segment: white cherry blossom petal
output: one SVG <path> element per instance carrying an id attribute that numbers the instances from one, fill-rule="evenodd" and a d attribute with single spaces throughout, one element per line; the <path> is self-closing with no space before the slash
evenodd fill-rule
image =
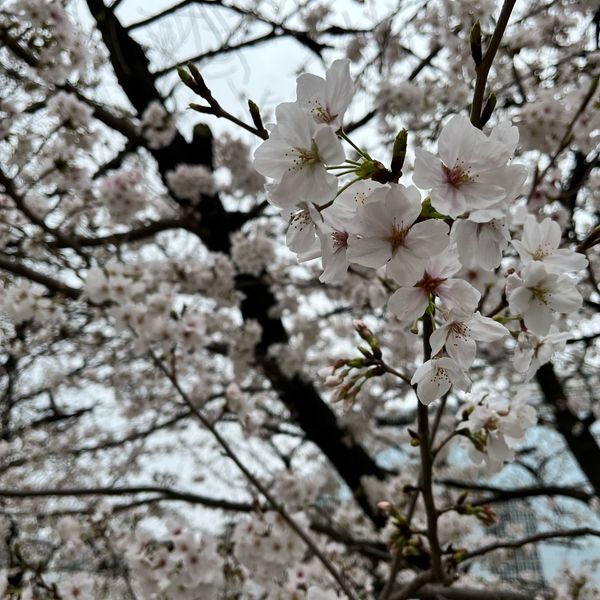
<path id="1" fill-rule="evenodd" d="M 388 302 L 388 308 L 400 321 L 415 321 L 423 315 L 428 305 L 428 297 L 426 293 L 422 288 L 414 287 L 401 287 L 393 293 Z"/>
<path id="2" fill-rule="evenodd" d="M 440 297 L 446 307 L 450 310 L 454 309 L 466 312 L 473 312 L 477 306 L 481 296 L 479 291 L 466 281 L 458 279 L 449 279 L 438 286 L 435 293 Z"/>

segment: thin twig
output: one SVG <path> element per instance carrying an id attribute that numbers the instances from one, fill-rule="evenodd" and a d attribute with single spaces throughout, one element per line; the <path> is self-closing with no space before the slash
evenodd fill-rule
<path id="1" fill-rule="evenodd" d="M 287 511 L 283 505 L 279 503 L 264 485 L 247 468 L 227 441 L 219 432 L 214 425 L 194 404 L 188 395 L 181 387 L 175 375 L 166 367 L 164 363 L 151 349 L 149 353 L 154 363 L 165 375 L 171 382 L 173 386 L 192 413 L 213 436 L 225 453 L 236 465 L 251 484 L 264 496 L 267 501 L 281 516 L 295 533 L 299 536 L 332 576 L 350 600 L 358 600 L 357 596 L 339 571 L 321 551 L 313 540 Z"/>
<path id="2" fill-rule="evenodd" d="M 142 494 L 159 494 L 161 498 L 154 498 L 148 499 L 153 501 L 160 499 L 179 500 L 217 509 L 241 512 L 254 511 L 257 507 L 251 503 L 245 502 L 237 502 L 204 496 L 192 493 L 175 490 L 171 488 L 156 486 L 142 486 L 119 487 L 76 488 L 48 489 L 8 489 L 0 488 L 0 497 L 5 498 L 66 497 L 97 496 L 124 496 Z"/>
<path id="3" fill-rule="evenodd" d="M 564 538 L 571 538 L 589 536 L 593 536 L 600 537 L 600 530 L 588 527 L 558 530 L 538 533 L 518 540 L 493 543 L 479 548 L 464 555 L 463 561 L 484 555 L 495 550 L 510 548 L 519 548 L 525 545 L 551 539 Z"/>

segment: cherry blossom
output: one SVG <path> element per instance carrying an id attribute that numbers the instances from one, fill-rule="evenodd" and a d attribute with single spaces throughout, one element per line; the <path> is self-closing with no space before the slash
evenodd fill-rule
<path id="1" fill-rule="evenodd" d="M 559 331 L 556 325 L 551 325 L 548 334 L 544 336 L 538 336 L 534 333 L 530 331 L 523 331 L 519 333 L 513 357 L 513 366 L 517 372 L 524 374 L 525 381 L 531 379 L 539 367 L 549 362 L 554 354 L 564 349 L 567 341 L 572 335 L 568 332 L 563 332 Z"/>
<path id="2" fill-rule="evenodd" d="M 178 164 L 176 169 L 167 173 L 167 181 L 172 192 L 177 196 L 194 202 L 198 202 L 202 195 L 213 195 L 216 190 L 216 186 L 214 178 L 211 171 L 207 167 L 200 165 L 196 165 Z"/>
<path id="3" fill-rule="evenodd" d="M 481 315 L 478 311 L 470 316 L 455 310 L 450 312 L 444 325 L 435 329 L 430 337 L 431 351 L 435 355 L 444 348 L 450 357 L 463 368 L 468 369 L 474 362 L 477 348 L 476 341 L 490 342 L 501 339 L 508 335 L 508 331 L 503 325 L 492 319 Z"/>
<path id="4" fill-rule="evenodd" d="M 351 235 L 350 230 L 357 218 L 357 205 L 353 196 L 351 187 L 337 198 L 334 204 L 322 212 L 322 222 L 317 230 L 320 241 L 323 267 L 323 272 L 319 278 L 322 283 L 338 283 L 344 278 L 350 264 L 347 254 L 349 240 Z"/>
<path id="5" fill-rule="evenodd" d="M 419 192 L 414 186 L 408 187 L 397 184 L 391 184 L 390 188 L 375 190 L 366 204 L 358 209 L 358 224 L 354 229 L 354 234 L 348 241 L 348 261 L 376 269 L 386 264 L 386 274 L 402 285 L 412 285 L 420 279 L 429 256 L 440 253 L 448 244 L 448 226 L 440 220 L 432 219 L 415 223 L 421 212 L 421 201 Z"/>
<path id="6" fill-rule="evenodd" d="M 533 547 L 517 523 L 486 531 L 506 497 L 531 493 L 521 468 L 507 468 L 498 481 L 480 481 L 480 467 L 493 474 L 515 459 L 536 475 L 536 496 L 553 500 L 529 503 L 551 537 L 554 527 L 568 542 L 591 529 L 569 527 L 594 521 L 599 495 L 593 468 L 600 458 L 593 436 L 600 414 L 597 398 L 600 205 L 598 165 L 597 2 L 561 0 L 546 3 L 432 0 L 424 10 L 402 10 L 383 0 L 337 14 L 331 1 L 278 9 L 277 3 L 235 3 L 235 9 L 203 6 L 214 31 L 209 44 L 194 35 L 194 6 L 172 0 L 140 17 L 118 2 L 91 0 L 82 20 L 76 3 L 65 0 L 5 0 L 0 15 L 3 91 L 0 96 L 0 272 L 0 385 L 3 395 L 0 442 L 5 568 L 0 571 L 0 595 L 21 600 L 116 596 L 155 600 L 222 598 L 323 600 L 436 595 L 449 581 L 455 597 L 490 597 L 491 556 L 512 560 L 504 545 Z M 562 500 L 551 466 L 557 455 L 577 478 L 563 487 L 586 502 Z M 527 597 L 555 591 L 521 586 L 522 572 L 506 584 L 507 596 Z M 329 61 L 321 77 L 300 72 L 318 57 Z M 593 596 L 596 588 L 572 576 L 569 586 Z M 303 50 L 283 55 L 289 41 Z M 576 326 L 579 343 L 566 346 Z"/>
<path id="7" fill-rule="evenodd" d="M 61 91 L 48 100 L 48 110 L 49 114 L 59 117 L 64 125 L 72 129 L 86 128 L 89 127 L 93 113 L 93 109 L 85 104 L 78 100 L 74 94 Z"/>
<path id="8" fill-rule="evenodd" d="M 536 424 L 537 418 L 535 409 L 527 403 L 532 393 L 529 389 L 523 388 L 510 401 L 505 397 L 496 393 L 486 392 L 482 393 L 479 399 L 473 401 L 464 412 L 468 415 L 467 419 L 458 423 L 457 430 L 467 430 L 476 437 L 472 438 L 474 443 L 470 445 L 470 455 L 473 461 L 477 463 L 485 461 L 487 465 L 487 471 L 491 474 L 499 471 L 505 462 L 513 460 L 514 456 L 513 446 L 522 439 L 529 428 Z"/>
<path id="9" fill-rule="evenodd" d="M 337 177 L 326 171 L 325 165 L 340 164 L 345 158 L 343 148 L 333 129 L 326 125 L 317 125 L 309 113 L 293 103 L 282 103 L 276 109 L 277 125 L 273 127 L 270 138 L 261 144 L 254 153 L 255 160 L 254 165 L 257 171 L 276 180 L 276 184 L 271 188 L 270 193 L 274 205 L 292 207 L 299 202 L 306 201 L 320 203 L 325 203 L 333 197 L 337 189 Z"/>
<path id="10" fill-rule="evenodd" d="M 525 266 L 520 275 L 512 274 L 508 279 L 506 288 L 509 305 L 512 312 L 522 315 L 526 326 L 538 335 L 547 335 L 556 313 L 570 314 L 580 308 L 582 303 L 582 296 L 569 276 L 548 272 L 544 264 L 539 261 L 533 261 Z"/>
<path id="11" fill-rule="evenodd" d="M 84 600 L 93 596 L 93 580 L 88 576 L 80 574 L 67 581 L 63 581 L 58 584 L 58 591 L 62 599 L 67 600 Z"/>
<path id="12" fill-rule="evenodd" d="M 423 404 L 428 405 L 436 399 L 441 397 L 449 391 L 453 385 L 456 389 L 465 391 L 470 388 L 471 382 L 464 370 L 453 359 L 446 357 L 430 359 L 417 368 L 411 379 L 411 385 L 417 385 L 417 395 L 419 399 Z"/>
<path id="13" fill-rule="evenodd" d="M 310 111 L 316 123 L 329 125 L 335 129 L 341 129 L 344 115 L 354 95 L 354 85 L 350 76 L 349 67 L 350 61 L 347 59 L 334 61 L 326 72 L 325 79 L 310 73 L 303 73 L 297 80 L 297 104 Z"/>
<path id="14" fill-rule="evenodd" d="M 336 198 L 334 204 L 320 212 L 321 219 L 313 219 L 317 226 L 317 234 L 320 240 L 323 266 L 324 271 L 320 278 L 323 283 L 338 283 L 344 278 L 350 263 L 347 256 L 348 242 L 359 225 L 358 211 L 360 207 L 375 200 L 374 191 L 378 189 L 384 189 L 383 185 L 371 180 L 361 180 L 341 192 Z"/>
<path id="15" fill-rule="evenodd" d="M 221 184 L 219 187 L 226 192 L 235 192 L 252 195 L 256 194 L 264 188 L 264 177 L 255 170 L 252 164 L 249 147 L 247 143 L 226 133 L 221 139 L 217 140 L 217 154 L 216 158 L 218 166 L 227 169 L 231 177 L 230 184 Z"/>
<path id="16" fill-rule="evenodd" d="M 323 218 L 319 213 L 317 208 L 314 204 L 307 202 L 299 205 L 296 210 L 290 211 L 289 222 L 286 238 L 286 242 L 289 249 L 298 255 L 298 261 L 302 262 L 313 259 L 319 256 L 321 252 L 321 246 L 318 235 L 319 229 L 322 224 Z"/>
<path id="17" fill-rule="evenodd" d="M 524 222 L 522 240 L 512 240 L 512 244 L 518 252 L 523 263 L 527 264 L 533 261 L 538 261 L 544 264 L 548 271 L 554 273 L 563 273 L 567 271 L 579 271 L 585 268 L 588 260 L 581 254 L 568 249 L 559 249 L 562 235 L 559 224 L 547 217 L 539 224 L 533 215 L 528 215 Z"/>
<path id="18" fill-rule="evenodd" d="M 489 137 L 475 127 L 463 116 L 454 116 L 443 129 L 438 140 L 438 151 L 440 158 L 425 150 L 417 149 L 413 181 L 423 189 L 430 189 L 431 202 L 435 209 L 454 218 L 472 210 L 487 208 L 501 201 L 514 199 L 511 198 L 524 182 L 526 175 L 525 169 L 517 165 L 505 165 L 513 154 L 518 138 L 517 128 L 501 124 L 494 129 Z"/>
<path id="19" fill-rule="evenodd" d="M 460 219 L 455 222 L 452 228 L 452 237 L 455 241 L 461 263 L 466 267 L 480 267 L 485 270 L 491 270 L 499 266 L 502 260 L 504 250 L 508 247 L 510 236 L 506 223 L 504 219 L 493 219 L 482 222 L 475 221 L 472 213 L 469 219 Z"/>
<path id="20" fill-rule="evenodd" d="M 445 307 L 449 310 L 457 309 L 466 313 L 474 312 L 481 295 L 474 287 L 464 280 L 450 277 L 460 270 L 461 266 L 459 262 L 456 250 L 454 249 L 431 257 L 426 264 L 422 278 L 412 287 L 401 287 L 393 293 L 388 302 L 388 308 L 397 318 L 403 321 L 414 321 L 422 316 L 427 308 L 432 296 L 439 297 Z"/>
<path id="21" fill-rule="evenodd" d="M 177 133 L 177 128 L 173 119 L 162 105 L 157 101 L 152 101 L 143 113 L 140 125 L 140 132 L 147 141 L 151 149 L 158 149 L 167 146 L 172 142 Z"/>

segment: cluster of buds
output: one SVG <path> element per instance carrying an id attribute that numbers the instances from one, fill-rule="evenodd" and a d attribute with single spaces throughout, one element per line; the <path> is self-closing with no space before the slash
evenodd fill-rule
<path id="1" fill-rule="evenodd" d="M 476 517 L 481 523 L 487 527 L 494 525 L 497 521 L 497 515 L 494 509 L 489 505 L 477 506 L 466 504 L 458 509 L 459 514 L 472 515 Z"/>
<path id="2" fill-rule="evenodd" d="M 382 359 L 382 352 L 376 337 L 363 321 L 355 320 L 352 325 L 362 339 L 367 343 L 369 347 L 362 345 L 357 346 L 358 351 L 362 354 L 362 357 L 351 358 L 347 359 L 342 358 L 337 360 L 331 366 L 320 369 L 319 374 L 325 381 L 327 387 L 336 388 L 332 398 L 332 402 L 344 401 L 344 409 L 348 410 L 354 402 L 363 385 L 370 379 L 382 375 L 387 371 Z"/>
<path id="3" fill-rule="evenodd" d="M 393 526 L 393 530 L 389 542 L 390 549 L 394 554 L 398 554 L 410 564 L 424 570 L 429 568 L 431 562 L 430 555 L 423 543 L 423 539 L 412 530 L 407 519 L 398 509 L 395 505 L 388 501 L 382 501 L 376 506 L 390 518 Z"/>
<path id="4" fill-rule="evenodd" d="M 468 494 L 469 493 L 465 491 L 458 497 L 455 509 L 458 514 L 475 516 L 484 526 L 489 527 L 497 523 L 497 514 L 493 508 L 489 505 L 473 505 L 465 502 Z"/>
<path id="5" fill-rule="evenodd" d="M 397 183 L 402 175 L 402 170 L 406 156 L 408 134 L 406 129 L 402 129 L 397 135 L 395 139 L 392 151 L 392 161 L 389 169 L 384 166 L 380 161 L 373 159 L 366 153 L 364 153 L 363 161 L 357 169 L 356 173 L 360 179 L 370 179 L 379 183 L 385 184 L 390 183 Z"/>
<path id="6" fill-rule="evenodd" d="M 206 84 L 200 72 L 193 62 L 188 62 L 186 66 L 187 70 L 183 67 L 178 67 L 177 70 L 179 77 L 184 84 L 199 96 L 207 102 L 208 106 L 194 103 L 190 103 L 189 107 L 197 112 L 204 114 L 210 114 L 222 118 L 226 118 L 247 129 L 249 127 L 234 117 L 226 111 L 214 97 L 211 91 Z M 268 139 L 269 135 L 268 131 L 264 127 L 259 108 L 252 100 L 248 100 L 248 109 L 255 127 L 255 129 L 250 128 L 251 131 L 263 139 Z"/>

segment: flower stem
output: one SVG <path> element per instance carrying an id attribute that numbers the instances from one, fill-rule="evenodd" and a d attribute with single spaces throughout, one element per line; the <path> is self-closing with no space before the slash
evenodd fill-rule
<path id="1" fill-rule="evenodd" d="M 349 169 L 352 168 L 354 171 L 354 164 L 343 164 L 339 165 L 327 166 L 326 169 L 329 170 Z"/>
<path id="2" fill-rule="evenodd" d="M 336 195 L 332 200 L 321 206 L 317 208 L 320 211 L 324 210 L 332 205 L 337 197 L 352 185 L 357 182 L 362 180 L 362 178 L 361 177 L 357 177 L 339 189 Z"/>
<path id="3" fill-rule="evenodd" d="M 338 135 L 353 147 L 359 154 L 361 156 L 366 160 L 368 161 L 372 161 L 372 159 L 369 155 L 369 154 L 359 148 L 341 129 Z"/>

